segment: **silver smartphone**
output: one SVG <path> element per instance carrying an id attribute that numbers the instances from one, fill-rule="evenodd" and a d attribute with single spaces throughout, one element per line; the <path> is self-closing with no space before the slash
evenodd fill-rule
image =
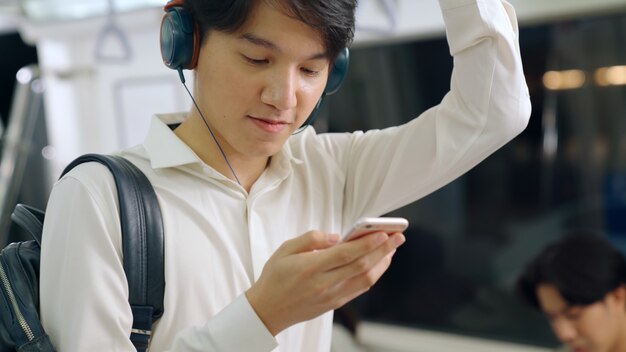
<path id="1" fill-rule="evenodd" d="M 399 232 L 403 232 L 408 226 L 408 220 L 400 217 L 365 217 L 358 220 L 352 227 L 343 237 L 343 241 L 347 241 L 355 239 L 374 232 L 384 232 L 389 234 Z"/>

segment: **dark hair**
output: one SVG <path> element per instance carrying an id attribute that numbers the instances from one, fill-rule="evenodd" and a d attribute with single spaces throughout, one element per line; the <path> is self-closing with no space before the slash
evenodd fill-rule
<path id="1" fill-rule="evenodd" d="M 567 236 L 548 246 L 533 260 L 528 264 L 517 282 L 516 289 L 518 294 L 535 308 L 541 308 L 535 291 L 540 284 L 550 284 L 554 286 L 569 305 L 588 305 L 603 299 L 607 293 L 626 283 L 626 262 L 622 254 L 604 237 L 586 233 L 578 233 Z"/>
<path id="2" fill-rule="evenodd" d="M 185 0 L 185 7 L 192 15 L 197 22 L 204 39 L 209 30 L 213 29 L 226 32 L 233 32 L 239 29 L 246 21 L 253 7 L 260 1 L 264 1 L 280 8 L 288 15 L 297 19 L 319 31 L 323 38 L 326 49 L 331 59 L 336 57 L 341 50 L 351 44 L 354 34 L 356 0 Z"/>

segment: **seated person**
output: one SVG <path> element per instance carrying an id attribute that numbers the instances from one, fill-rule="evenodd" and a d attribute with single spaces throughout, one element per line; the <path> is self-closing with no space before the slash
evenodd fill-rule
<path id="1" fill-rule="evenodd" d="M 608 242 L 606 238 L 589 234 L 575 234 L 565 237 L 547 247 L 534 259 L 528 264 L 517 282 L 517 289 L 523 298 L 536 308 L 544 312 L 549 320 L 556 337 L 572 351 L 579 352 L 613 352 L 626 351 L 626 262 L 622 254 Z"/>

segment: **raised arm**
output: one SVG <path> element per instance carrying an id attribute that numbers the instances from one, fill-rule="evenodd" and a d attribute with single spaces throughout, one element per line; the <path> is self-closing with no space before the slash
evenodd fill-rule
<path id="1" fill-rule="evenodd" d="M 440 0 L 451 54 L 454 58 L 454 67 L 451 79 L 451 89 L 440 103 L 403 126 L 349 135 L 321 137 L 347 173 L 344 223 L 350 223 L 364 214 L 369 215 L 383 214 L 421 198 L 460 176 L 517 135 L 526 127 L 530 115 L 531 107 L 520 56 L 517 23 L 513 9 L 507 2 L 499 0 Z M 345 142 L 350 144 L 349 152 L 344 153 Z"/>

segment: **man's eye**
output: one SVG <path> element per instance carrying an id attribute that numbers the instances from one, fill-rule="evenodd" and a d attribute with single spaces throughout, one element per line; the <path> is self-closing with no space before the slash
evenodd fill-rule
<path id="1" fill-rule="evenodd" d="M 318 70 L 314 70 L 306 68 L 301 68 L 301 71 L 305 74 L 313 77 L 319 75 L 320 71 Z"/>
<path id="2" fill-rule="evenodd" d="M 265 64 L 269 62 L 269 60 L 265 59 L 258 59 L 249 57 L 245 55 L 242 55 L 245 60 L 250 63 L 254 65 L 260 65 Z"/>
<path id="3" fill-rule="evenodd" d="M 581 312 L 577 311 L 573 312 L 567 312 L 565 315 L 566 318 L 570 320 L 576 320 L 580 318 L 581 314 Z"/>
<path id="4" fill-rule="evenodd" d="M 580 318 L 582 314 L 583 310 L 578 307 L 573 307 L 564 312 L 564 317 L 569 320 L 576 320 Z"/>

